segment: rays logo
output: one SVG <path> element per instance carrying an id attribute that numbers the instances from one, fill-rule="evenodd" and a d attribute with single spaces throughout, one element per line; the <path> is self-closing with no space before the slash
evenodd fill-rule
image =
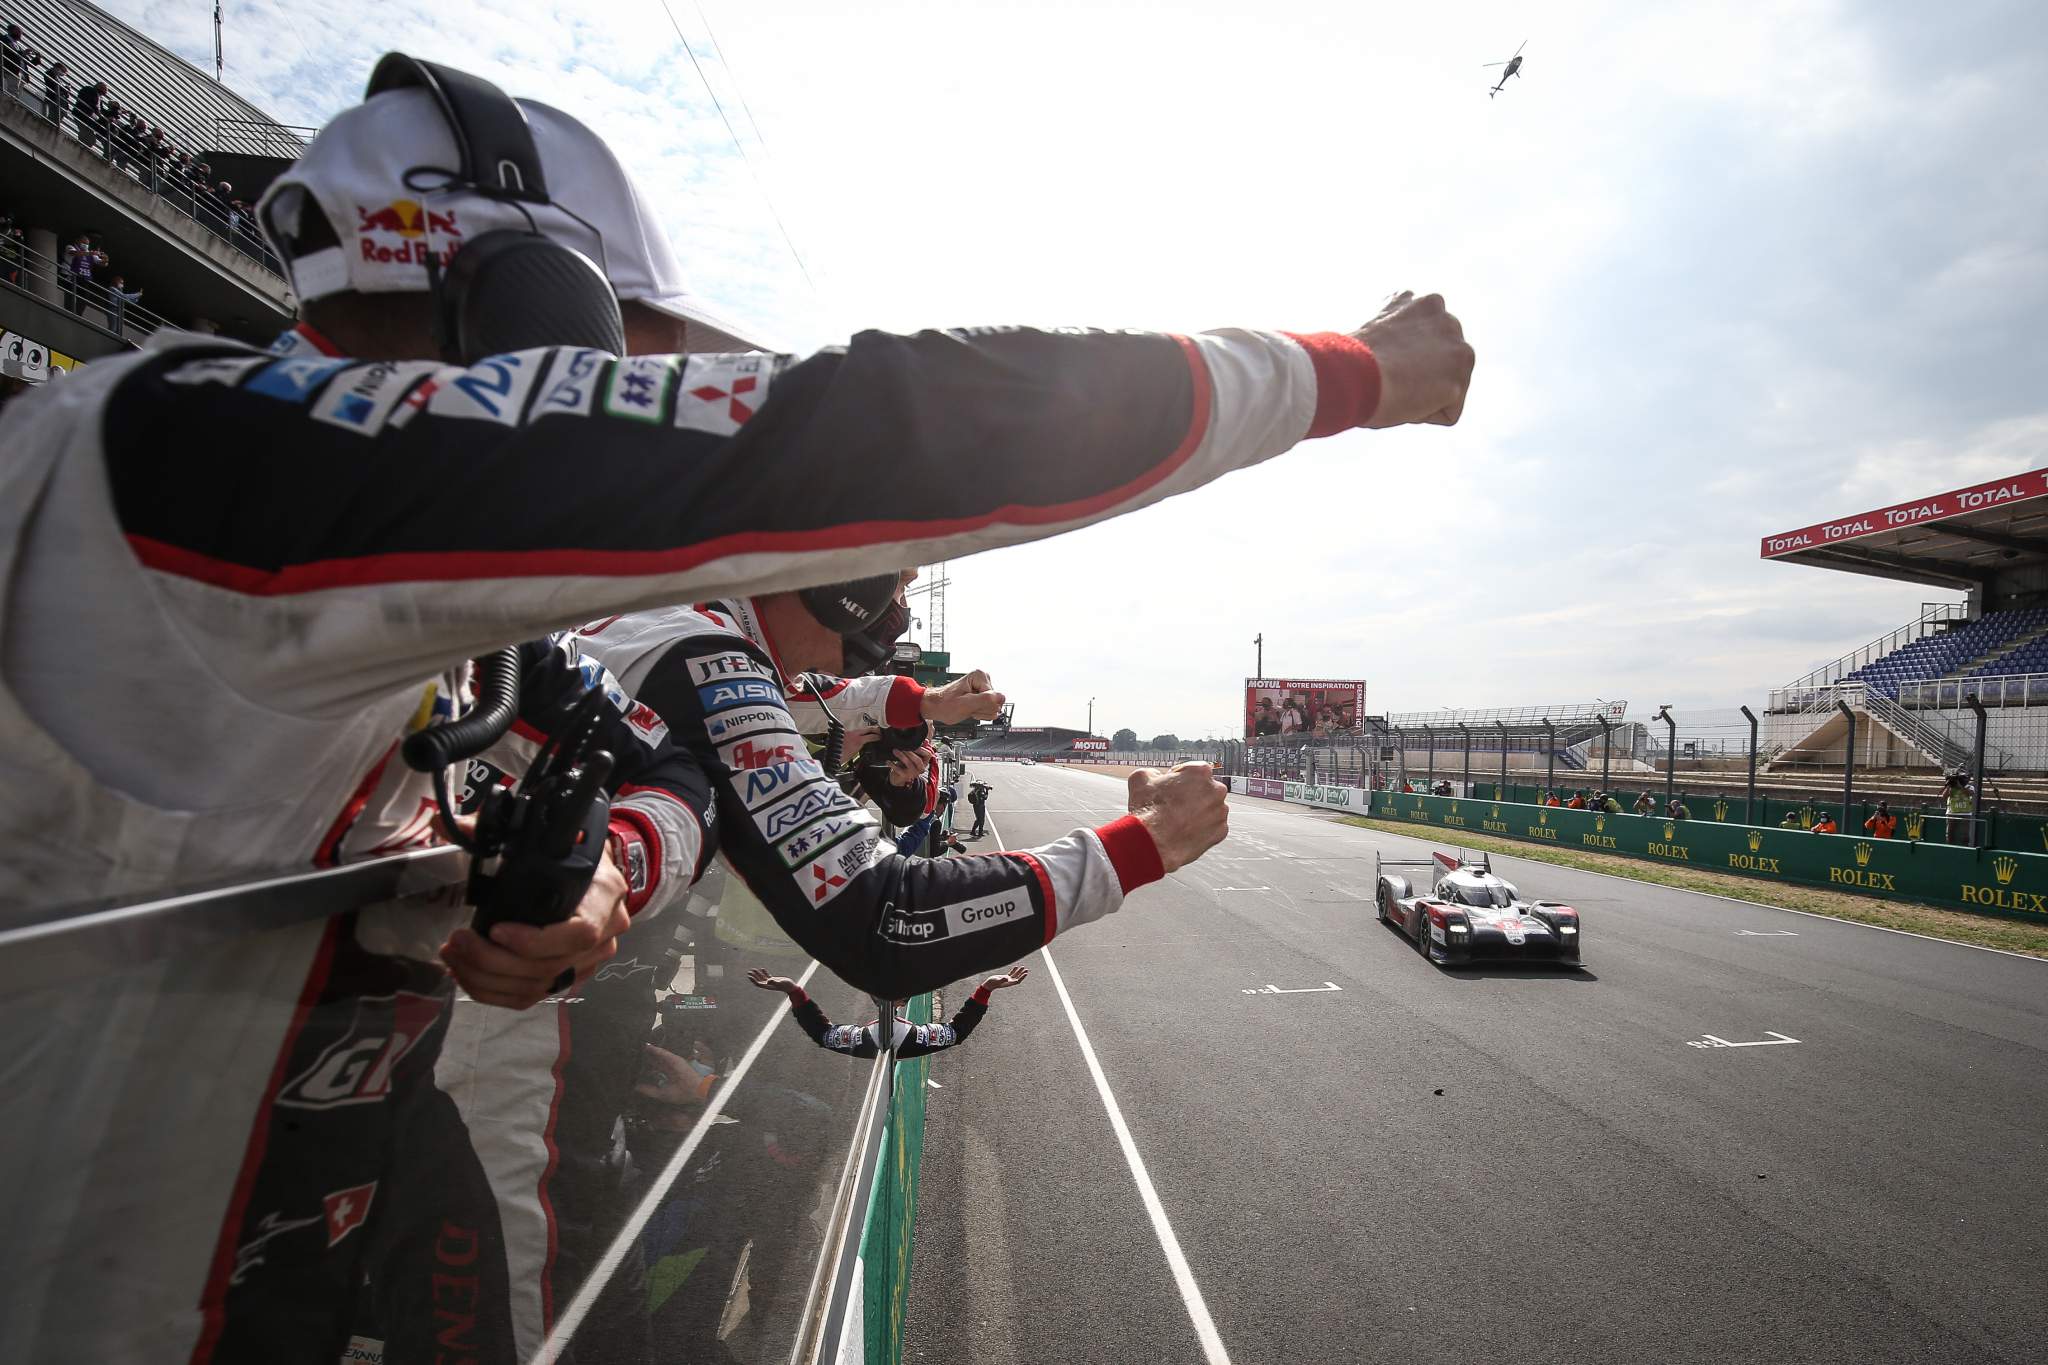
<path id="1" fill-rule="evenodd" d="M 794 799 L 769 811 L 762 821 L 764 835 L 773 838 L 796 829 L 807 820 L 831 808 L 837 789 L 828 785 L 821 785 L 803 791 Z"/>

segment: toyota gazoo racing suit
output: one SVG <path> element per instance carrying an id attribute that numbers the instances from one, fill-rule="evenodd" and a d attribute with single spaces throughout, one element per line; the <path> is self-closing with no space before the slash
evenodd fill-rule
<path id="1" fill-rule="evenodd" d="M 695 608 L 671 607 L 597 622 L 580 630 L 580 645 L 666 722 L 672 742 L 692 753 L 706 771 L 715 804 L 718 853 L 796 944 L 855 988 L 886 998 L 902 998 L 1017 960 L 1062 932 L 1112 912 L 1128 892 L 1163 875 L 1149 831 L 1132 815 L 1073 833 L 1041 848 L 935 860 L 899 855 L 871 813 L 851 798 L 808 752 L 772 643 L 749 599 L 731 599 Z M 888 721 L 904 725 L 917 719 L 918 684 L 903 677 L 890 680 Z"/>
<path id="2" fill-rule="evenodd" d="M 963 1006 L 945 1023 L 917 1024 L 898 1018 L 894 1022 L 895 1057 L 901 1061 L 941 1051 L 963 1043 L 986 1014 L 991 992 L 985 987 L 977 987 Z M 791 996 L 793 1022 L 820 1047 L 859 1059 L 870 1059 L 880 1054 L 880 1020 L 863 1025 L 833 1025 L 816 1002 L 800 989 Z"/>
<path id="3" fill-rule="evenodd" d="M 1378 398 L 1372 356 L 1350 338 L 1233 331 L 1199 336 L 989 329 L 861 337 L 805 360 L 759 355 L 615 358 L 584 348 L 539 349 L 458 365 L 347 360 L 302 331 L 286 355 L 170 332 L 7 407 L 0 438 L 0 928 L 192 886 L 328 864 L 430 838 L 425 781 L 396 761 L 393 741 L 457 692 L 437 679 L 483 651 L 612 613 L 872 574 L 1040 537 L 1134 509 L 1369 418 Z M 0 1002 L 0 1025 L 17 1041 L 0 1064 L 14 1122 L 0 1139 L 0 1359 L 229 1359 L 231 1282 L 282 1266 L 291 1240 L 350 1240 L 361 1179 L 278 1173 L 302 1154 L 269 1136 L 329 1018 L 350 1017 L 320 1056 L 325 1117 L 383 1133 L 404 1072 L 433 1068 L 438 1014 L 411 1003 L 459 906 L 281 928 L 199 951 L 15 990 Z M 278 1331 L 316 1338 L 342 1317 L 321 1274 L 275 1292 Z M 60 1302 L 78 1285 L 121 1286 L 90 1314 Z M 902 951 L 938 936 L 936 920 L 904 920 Z M 466 1313 L 461 1285 L 434 1312 Z"/>

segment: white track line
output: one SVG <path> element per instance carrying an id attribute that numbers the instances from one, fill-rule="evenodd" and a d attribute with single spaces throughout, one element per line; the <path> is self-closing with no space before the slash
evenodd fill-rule
<path id="1" fill-rule="evenodd" d="M 552 1328 L 529 1365 L 554 1365 L 627 1253 L 635 1247 L 638 1237 L 740 1085 L 767 1042 L 792 1009 L 786 998 L 775 1010 L 677 1150 L 657 1176 L 565 1311 L 559 1314 Z M 820 965 L 814 959 L 798 980 L 798 986 L 806 985 Z"/>
<path id="2" fill-rule="evenodd" d="M 1154 1187 L 1059 970 L 1046 947 L 1041 954 L 1069 1020 L 1136 1185 L 1140 1197 L 1200 1341 L 1208 1365 L 1230 1365 L 1230 1359 Z M 1006 846 L 992 819 L 988 822 L 999 849 Z"/>

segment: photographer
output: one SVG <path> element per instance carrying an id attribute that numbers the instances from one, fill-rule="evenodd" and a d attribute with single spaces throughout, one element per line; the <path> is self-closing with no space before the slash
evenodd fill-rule
<path id="1" fill-rule="evenodd" d="M 969 787 L 968 800 L 975 817 L 973 827 L 968 836 L 971 840 L 983 837 L 986 829 L 987 813 L 986 808 L 988 797 L 993 788 L 985 782 L 975 781 Z"/>
<path id="2" fill-rule="evenodd" d="M 762 355 L 627 358 L 594 346 L 507 348 L 461 359 L 435 328 L 465 298 L 427 266 L 499 229 L 526 230 L 604 261 L 628 303 L 672 317 L 688 304 L 674 262 L 615 157 L 587 128 L 542 104 L 517 106 L 542 203 L 517 202 L 458 174 L 414 220 L 416 170 L 469 165 L 436 94 L 401 81 L 333 119 L 257 208 L 307 319 L 273 356 L 215 338 L 167 335 L 8 407 L 0 431 L 0 527 L 9 563 L 0 713 L 1 901 L 10 924 L 195 885 L 343 862 L 433 840 L 425 780 L 395 761 L 396 742 L 418 719 L 467 705 L 466 659 L 579 620 L 723 593 L 760 593 L 1023 541 L 1123 513 L 1347 427 L 1457 420 L 1472 357 L 1440 299 L 1402 296 L 1354 335 L 1051 333 L 1005 328 L 859 338 L 807 360 Z M 0 1006 L 15 1033 L 44 1041 L 4 1064 L 10 1101 L 48 1121 L 10 1129 L 0 1163 L 26 1189 L 1 1268 L 0 1357 L 118 1361 L 215 1352 L 297 1358 L 345 1314 L 359 1237 L 265 1236 L 261 1219 L 321 1194 L 270 1106 L 350 1040 L 407 1040 L 390 1088 L 333 1111 L 356 1118 L 364 1153 L 396 1141 L 436 1051 L 437 956 L 482 985 L 594 972 L 612 952 L 632 883 L 616 866 L 587 912 L 551 929 L 475 943 L 449 932 L 465 912 L 367 912 L 224 944 L 160 972 L 65 982 Z M 1030 878 L 1032 924 L 965 937 L 1041 938 L 1112 908 L 1122 891 L 1100 835 L 1061 840 L 1055 866 L 1005 861 L 1005 888 Z M 858 977 L 951 980 L 954 954 L 821 920 L 806 888 L 777 892 L 814 951 Z M 1132 784 L 1147 842 L 1113 833 L 1139 880 L 1150 859 L 1178 863 L 1218 838 L 1185 771 Z M 60 1286 L 93 1282 L 111 1243 L 133 1246 L 119 1312 L 42 1312 Z M 178 1146 L 77 1148 L 75 1131 L 176 1132 Z M 236 1258 L 254 1245 L 292 1286 L 266 1285 Z M 106 1028 L 108 1018 L 146 1015 L 148 1032 Z"/>

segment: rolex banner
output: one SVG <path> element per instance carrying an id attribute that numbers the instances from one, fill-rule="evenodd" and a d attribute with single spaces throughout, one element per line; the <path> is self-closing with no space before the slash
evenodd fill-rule
<path id="1" fill-rule="evenodd" d="M 1809 833 L 1803 830 L 1595 812 L 1543 806 L 1374 791 L 1370 808 L 1373 816 L 1443 831 L 1441 837 L 1453 845 L 1460 833 L 1486 834 L 1568 848 L 1640 857 L 1657 862 L 2018 917 L 2048 917 L 2048 855 L 1973 849 L 1929 842 Z"/>

